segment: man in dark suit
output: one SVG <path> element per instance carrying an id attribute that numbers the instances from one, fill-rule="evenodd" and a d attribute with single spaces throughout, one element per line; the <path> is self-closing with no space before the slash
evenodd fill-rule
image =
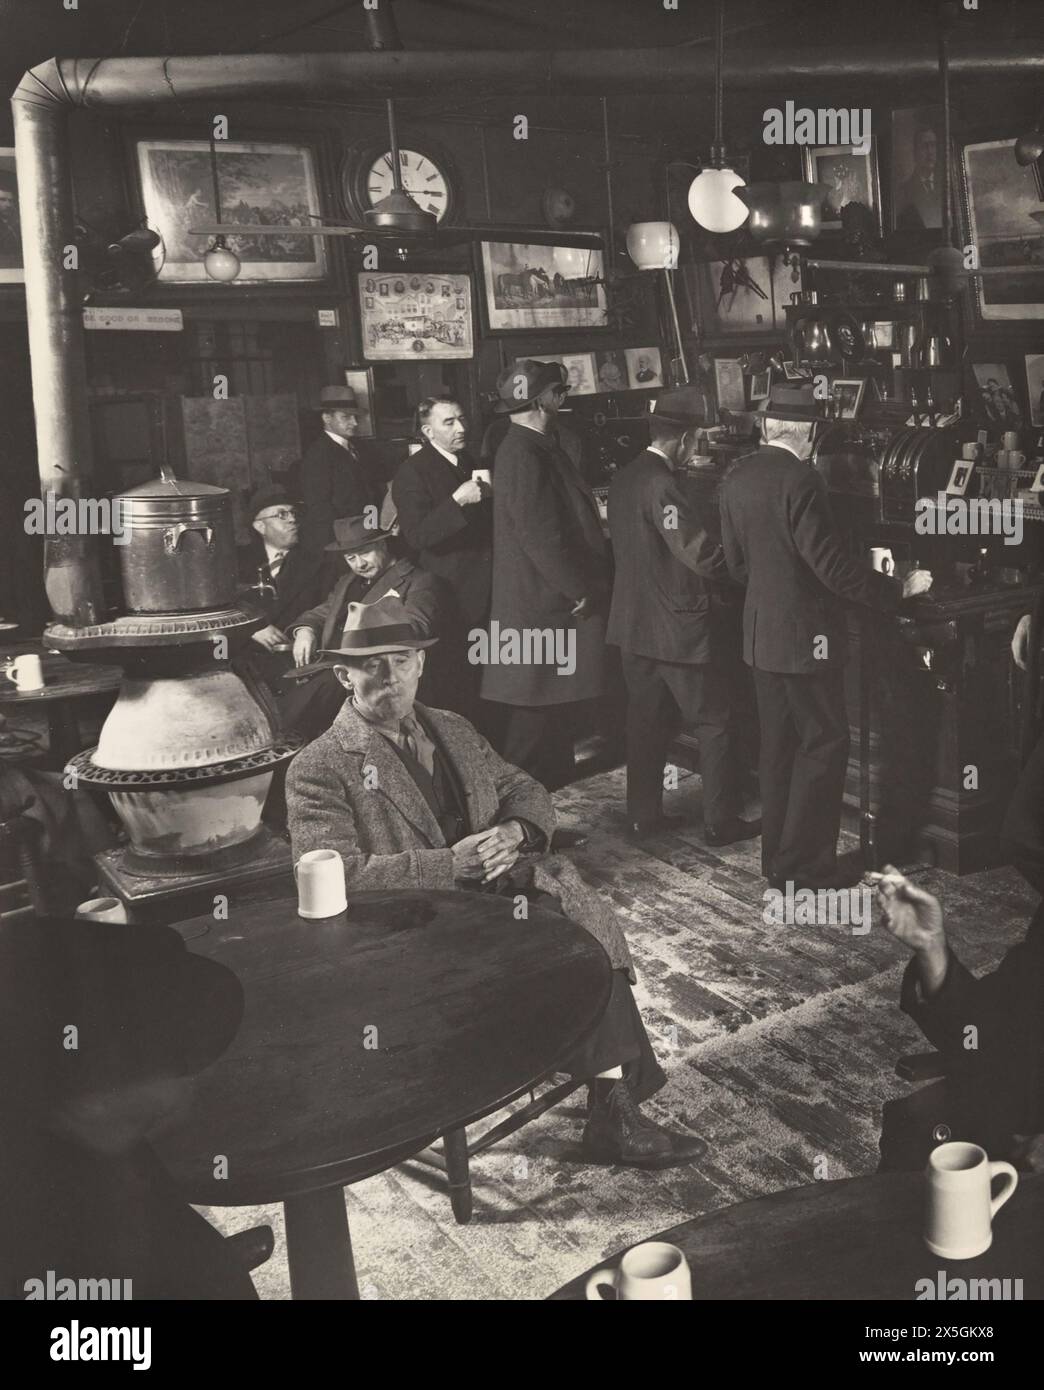
<path id="1" fill-rule="evenodd" d="M 650 447 L 614 476 L 609 490 L 608 511 L 615 569 L 607 642 L 619 646 L 628 694 L 627 735 L 627 814 L 631 835 L 638 838 L 665 827 L 662 807 L 664 762 L 677 715 L 695 728 L 699 736 L 705 834 L 708 844 L 719 846 L 758 835 L 760 825 L 742 821 L 737 814 L 738 777 L 730 744 L 730 709 L 725 627 L 729 620 L 730 579 L 714 525 L 700 514 L 691 496 L 679 486 L 672 472 L 693 453 L 697 427 L 702 423 L 703 397 L 690 386 L 662 392 L 649 419 Z"/>
<path id="2" fill-rule="evenodd" d="M 320 592 L 320 558 L 307 554 L 299 544 L 299 509 L 283 488 L 268 483 L 255 491 L 247 507 L 252 533 L 250 540 L 236 551 L 240 585 L 249 590 L 244 596 L 266 613 L 268 624 L 253 634 L 245 654 L 253 671 L 278 693 L 281 678 L 293 665 L 286 628 L 291 619 L 318 600 Z"/>
<path id="3" fill-rule="evenodd" d="M 847 653 L 846 600 L 885 612 L 895 611 L 902 599 L 926 592 L 932 581 L 928 571 L 913 571 L 902 583 L 850 558 L 836 528 L 823 479 L 808 463 L 817 413 L 812 387 L 778 388 L 762 417 L 764 446 L 736 463 L 725 477 L 721 494 L 722 541 L 730 574 L 747 587 L 744 609 L 744 659 L 753 669 L 761 732 L 762 871 L 774 887 L 789 882 L 812 888 L 838 886 L 836 851 L 849 740 L 842 676 Z"/>
<path id="4" fill-rule="evenodd" d="M 885 1103 L 880 1147 L 882 1171 L 922 1169 L 944 1126 L 952 1140 L 977 1143 L 995 1159 L 1005 1159 L 1030 1172 L 1044 1172 L 1044 907 L 1039 905 L 1024 940 L 1009 951 L 993 974 L 974 978 L 947 943 L 942 904 L 888 865 L 878 880 L 878 900 L 885 927 L 914 953 L 902 981 L 900 1005 L 940 1051 L 939 1064 L 946 1078 L 905 1097 Z"/>
<path id="5" fill-rule="evenodd" d="M 605 609 L 609 586 L 609 562 L 595 498 L 575 463 L 559 445 L 553 431 L 555 418 L 568 390 L 562 365 L 522 359 L 499 376 L 497 413 L 510 415 L 511 422 L 497 453 L 494 468 L 494 536 L 490 642 L 482 663 L 481 696 L 508 707 L 502 742 L 502 755 L 553 791 L 571 779 L 574 766 L 573 724 L 578 704 L 602 695 L 605 677 Z"/>
<path id="6" fill-rule="evenodd" d="M 300 464 L 300 488 L 305 510 L 301 539 L 309 552 L 317 554 L 333 536 L 333 520 L 349 516 L 368 516 L 366 509 L 371 506 L 377 509 L 371 516 L 377 521 L 382 498 L 382 491 L 375 473 L 352 441 L 359 427 L 358 405 L 355 392 L 346 385 L 323 387 L 320 393 L 320 409 L 323 431 L 305 452 Z"/>
<path id="7" fill-rule="evenodd" d="M 334 523 L 335 540 L 324 548 L 333 555 L 341 555 L 348 570 L 322 602 L 303 612 L 290 625 L 295 670 L 286 683 L 294 685 L 283 701 L 283 720 L 287 728 L 313 739 L 326 730 L 342 704 L 344 693 L 326 662 L 315 662 L 318 651 L 337 647 L 353 604 L 370 604 L 393 592 L 409 609 L 417 627 L 424 637 L 438 637 L 448 605 L 444 582 L 415 566 L 410 560 L 393 556 L 388 533 L 368 527 L 363 516 L 338 519 Z"/>
<path id="8" fill-rule="evenodd" d="M 468 632 L 485 624 L 489 614 L 492 558 L 492 508 L 488 483 L 473 477 L 473 462 L 465 450 L 467 423 L 461 403 L 447 396 L 424 399 L 417 408 L 418 427 L 426 442 L 403 462 L 391 485 L 401 534 L 424 570 L 443 579 L 452 595 L 453 605 L 440 640 L 444 665 L 453 666 L 453 682 L 436 702 L 476 722 L 480 668 L 467 661 Z"/>

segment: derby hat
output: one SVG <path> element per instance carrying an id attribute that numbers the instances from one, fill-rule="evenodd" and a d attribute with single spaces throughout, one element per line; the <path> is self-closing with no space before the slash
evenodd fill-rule
<path id="1" fill-rule="evenodd" d="M 266 483 L 257 488 L 251 496 L 247 505 L 246 514 L 249 521 L 254 521 L 261 512 L 276 506 L 292 506 L 296 505 L 295 501 L 283 486 L 273 483 Z"/>
<path id="2" fill-rule="evenodd" d="M 324 386 L 320 391 L 319 398 L 319 411 L 330 411 L 340 408 L 359 409 L 359 403 L 355 391 L 347 385 Z"/>
<path id="3" fill-rule="evenodd" d="M 656 399 L 651 414 L 658 420 L 664 420 L 686 426 L 701 426 L 705 423 L 706 401 L 703 393 L 693 386 L 684 386 L 661 391 Z"/>
<path id="4" fill-rule="evenodd" d="M 335 540 L 324 546 L 325 551 L 345 554 L 368 548 L 377 541 L 390 537 L 393 533 L 389 531 L 367 526 L 363 515 L 334 519 L 333 526 Z"/>
<path id="5" fill-rule="evenodd" d="M 324 665 L 341 664 L 329 658 L 344 657 L 358 658 L 406 650 L 415 650 L 433 646 L 438 639 L 420 636 L 412 614 L 398 594 L 393 591 L 370 604 L 350 603 L 340 647 L 322 650 L 320 655 L 325 658 Z"/>
<path id="6" fill-rule="evenodd" d="M 539 396 L 551 386 L 560 386 L 568 390 L 567 373 L 561 363 L 521 358 L 504 370 L 497 379 L 497 392 L 499 399 L 494 406 L 494 412 L 499 414 L 520 412 L 531 408 Z"/>
<path id="7" fill-rule="evenodd" d="M 759 414 L 781 420 L 810 423 L 827 418 L 821 407 L 822 403 L 816 399 L 812 382 L 799 385 L 788 385 L 778 384 L 773 386 L 769 398 L 762 402 L 759 408 Z"/>

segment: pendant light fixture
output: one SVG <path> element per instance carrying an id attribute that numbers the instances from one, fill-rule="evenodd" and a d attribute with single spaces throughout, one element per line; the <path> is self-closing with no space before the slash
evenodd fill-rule
<path id="1" fill-rule="evenodd" d="M 227 245 L 224 235 L 218 234 L 206 251 L 203 262 L 206 273 L 210 278 L 223 283 L 230 283 L 238 277 L 241 271 L 241 263 L 238 257 Z M 210 136 L 210 163 L 216 218 L 218 225 L 222 223 L 222 215 L 214 134 Z"/>
<path id="2" fill-rule="evenodd" d="M 728 165 L 723 139 L 723 62 L 724 40 L 724 0 L 717 0 L 715 44 L 715 133 L 709 164 L 692 182 L 688 195 L 689 210 L 695 221 L 709 232 L 726 233 L 737 230 L 749 217 L 749 208 L 733 193 L 735 188 L 744 186 L 745 181 Z"/>

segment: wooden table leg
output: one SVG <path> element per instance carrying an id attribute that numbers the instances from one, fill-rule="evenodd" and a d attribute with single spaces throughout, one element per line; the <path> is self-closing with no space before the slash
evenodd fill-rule
<path id="1" fill-rule="evenodd" d="M 296 1300 L 358 1300 L 360 1296 L 356 1275 L 343 1187 L 336 1187 L 285 1199 L 284 1210 L 288 1261 L 292 1298 Z"/>
<path id="2" fill-rule="evenodd" d="M 469 1160 L 466 1129 L 460 1128 L 447 1132 L 443 1137 L 449 1193 L 453 1213 L 457 1224 L 468 1224 L 472 1215 L 472 1194 L 469 1170 Z"/>
<path id="3" fill-rule="evenodd" d="M 63 700 L 48 702 L 47 708 L 49 735 L 49 757 L 57 762 L 58 771 L 62 769 L 68 761 L 82 750 L 83 743 L 77 718 L 71 702 Z"/>

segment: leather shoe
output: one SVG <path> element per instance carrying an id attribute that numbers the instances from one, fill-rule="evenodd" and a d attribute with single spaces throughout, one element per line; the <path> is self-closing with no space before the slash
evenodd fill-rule
<path id="1" fill-rule="evenodd" d="M 721 826 L 705 828 L 705 841 L 708 846 L 720 847 L 756 838 L 761 834 L 761 820 L 747 821 L 740 818 L 734 818 Z"/>
<path id="2" fill-rule="evenodd" d="M 590 1109 L 581 1144 L 582 1161 L 599 1165 L 625 1165 L 648 1169 L 662 1169 L 694 1161 L 706 1154 L 707 1144 L 696 1136 L 667 1129 L 643 1115 L 631 1093 L 626 1080 L 598 1078 L 591 1085 Z"/>
<path id="3" fill-rule="evenodd" d="M 632 840 L 639 840 L 653 835 L 670 833 L 685 824 L 685 817 L 670 815 L 661 815 L 651 820 L 636 820 L 629 822 L 627 833 Z"/>

